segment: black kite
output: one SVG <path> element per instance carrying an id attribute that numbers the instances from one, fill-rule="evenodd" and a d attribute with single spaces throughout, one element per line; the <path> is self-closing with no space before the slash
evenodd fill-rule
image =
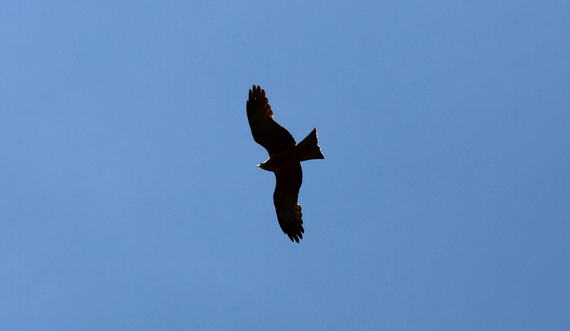
<path id="1" fill-rule="evenodd" d="M 273 113 L 264 92 L 258 85 L 249 90 L 249 99 L 246 104 L 248 120 L 254 140 L 268 151 L 270 157 L 265 161 L 257 166 L 263 169 L 274 172 L 276 177 L 276 185 L 273 197 L 278 220 L 282 230 L 292 240 L 298 243 L 304 233 L 301 208 L 298 204 L 298 195 L 302 182 L 302 170 L 300 162 L 312 159 L 325 159 L 318 144 L 316 128 L 302 141 L 298 145 L 290 133 L 272 119 Z"/>

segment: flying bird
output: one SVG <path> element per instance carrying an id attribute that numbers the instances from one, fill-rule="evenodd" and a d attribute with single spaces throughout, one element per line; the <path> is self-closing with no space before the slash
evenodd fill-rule
<path id="1" fill-rule="evenodd" d="M 302 181 L 302 168 L 300 162 L 312 159 L 325 159 L 319 147 L 316 128 L 304 139 L 298 144 L 289 132 L 283 127 L 273 120 L 273 112 L 263 89 L 255 85 L 249 91 L 249 99 L 246 104 L 248 120 L 254 140 L 266 149 L 270 157 L 264 162 L 258 165 L 261 169 L 274 172 L 276 179 L 276 185 L 273 198 L 279 224 L 284 233 L 293 241 L 299 242 L 304 232 L 301 207 L 298 203 L 298 196 Z"/>

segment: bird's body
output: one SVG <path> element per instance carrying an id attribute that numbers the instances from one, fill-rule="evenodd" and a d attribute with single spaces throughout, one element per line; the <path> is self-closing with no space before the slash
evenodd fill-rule
<path id="1" fill-rule="evenodd" d="M 324 157 L 318 145 L 318 142 L 316 129 L 314 129 L 305 139 L 298 144 L 281 152 L 276 153 L 272 155 L 264 162 L 258 165 L 261 168 L 268 171 L 276 172 L 280 170 L 294 165 L 300 162 L 312 159 L 323 159 Z"/>
<path id="2" fill-rule="evenodd" d="M 276 177 L 276 185 L 273 198 L 279 223 L 283 231 L 293 241 L 299 242 L 304 232 L 301 209 L 297 202 L 299 190 L 302 183 L 302 170 L 300 162 L 311 159 L 325 159 L 318 144 L 316 128 L 302 141 L 298 145 L 287 130 L 273 120 L 273 113 L 265 95 L 265 91 L 255 84 L 249 92 L 249 99 L 246 104 L 248 119 L 254 140 L 268 151 L 269 157 L 266 161 L 258 165 L 262 169 L 274 172 Z"/>

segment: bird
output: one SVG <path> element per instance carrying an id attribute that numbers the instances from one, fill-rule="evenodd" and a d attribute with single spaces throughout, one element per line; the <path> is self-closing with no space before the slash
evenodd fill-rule
<path id="1" fill-rule="evenodd" d="M 276 178 L 276 184 L 273 196 L 278 222 L 283 232 L 288 236 L 291 241 L 299 242 L 304 232 L 301 207 L 298 203 L 298 197 L 303 177 L 301 162 L 312 159 L 325 159 L 318 143 L 317 131 L 315 127 L 310 134 L 298 144 L 290 133 L 283 127 L 273 120 L 273 112 L 263 89 L 258 85 L 249 90 L 249 98 L 246 104 L 248 121 L 254 141 L 265 148 L 269 154 L 269 158 L 257 167 L 274 173 Z"/>

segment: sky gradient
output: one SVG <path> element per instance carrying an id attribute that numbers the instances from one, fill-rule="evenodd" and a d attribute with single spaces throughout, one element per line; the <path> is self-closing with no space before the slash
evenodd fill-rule
<path id="1" fill-rule="evenodd" d="M 382 1 L 273 1 L 120 1 L 23 1 L 0 3 L 0 322 L 9 330 L 564 330 L 570 326 L 570 47 L 570 3 L 562 1 Z M 264 88 L 277 120 L 299 141 L 316 127 L 325 159 L 303 162 L 304 179 L 300 194 L 305 233 L 301 243 L 292 243 L 280 230 L 273 205 L 274 175 L 255 167 L 267 158 L 267 152 L 253 141 L 246 117 L 247 91 L 255 84 Z"/>

